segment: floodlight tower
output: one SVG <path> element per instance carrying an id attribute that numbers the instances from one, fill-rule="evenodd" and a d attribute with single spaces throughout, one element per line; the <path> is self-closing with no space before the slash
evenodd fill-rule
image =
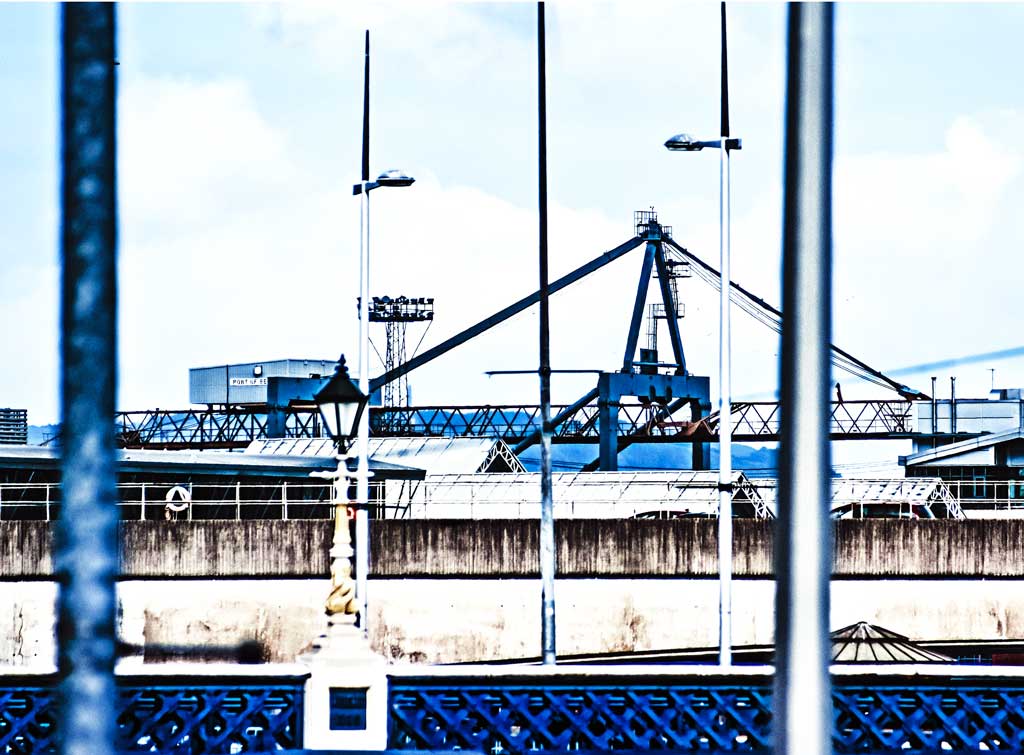
<path id="1" fill-rule="evenodd" d="M 372 297 L 369 309 L 369 322 L 381 322 L 385 324 L 386 342 L 384 360 L 385 372 L 390 372 L 407 361 L 406 339 L 407 327 L 411 323 L 431 323 L 434 315 L 434 298 L 418 298 L 382 296 L 384 297 Z M 388 407 L 408 406 L 408 375 L 403 375 L 382 387 L 382 405 Z"/>

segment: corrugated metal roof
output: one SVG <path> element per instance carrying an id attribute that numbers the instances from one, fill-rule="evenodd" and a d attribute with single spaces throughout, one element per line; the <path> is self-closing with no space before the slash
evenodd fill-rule
<path id="1" fill-rule="evenodd" d="M 461 437 L 453 438 L 439 437 L 423 438 L 390 438 L 370 439 L 370 456 L 422 468 L 430 475 L 486 472 L 499 470 L 523 473 L 526 469 L 507 445 L 500 439 Z"/>
<path id="2" fill-rule="evenodd" d="M 955 518 L 963 518 L 958 505 L 946 485 L 940 478 L 920 477 L 906 478 L 856 479 L 837 478 L 831 481 L 831 511 L 834 518 L 857 513 L 856 507 L 863 507 L 863 514 L 871 515 L 872 508 L 902 504 L 910 512 L 929 518 L 936 516 L 947 516 Z M 776 511 L 778 490 L 777 479 L 758 479 L 755 484 L 770 509 Z"/>
<path id="3" fill-rule="evenodd" d="M 329 457 L 305 457 L 298 455 L 264 454 L 257 455 L 217 450 L 196 451 L 140 450 L 117 450 L 118 472 L 143 474 L 180 473 L 225 475 L 270 476 L 307 475 L 309 471 L 332 469 L 337 463 Z M 60 469 L 60 452 L 57 448 L 26 446 L 0 446 L 0 469 Z M 370 468 L 385 476 L 401 479 L 420 479 L 423 471 L 371 458 Z"/>
<path id="4" fill-rule="evenodd" d="M 941 459 L 945 459 L 976 450 L 983 449 L 1024 438 L 1024 429 L 1016 428 L 1016 429 L 987 434 L 980 437 L 966 439 L 961 441 L 947 444 L 906 456 L 904 462 L 906 466 L 924 466 Z"/>
<path id="5" fill-rule="evenodd" d="M 718 508 L 718 473 L 713 471 L 683 471 L 672 472 L 574 472 L 553 474 L 553 497 L 556 517 L 616 518 L 639 517 L 715 516 Z M 408 515 L 414 518 L 538 518 L 540 511 L 540 474 L 524 473 L 498 474 L 430 474 L 411 491 L 403 491 L 404 501 L 397 498 L 388 502 L 397 507 L 408 506 Z M 734 509 L 737 514 L 751 516 L 770 516 L 756 492 L 741 471 L 733 474 Z"/>
<path id="6" fill-rule="evenodd" d="M 525 472 L 525 468 L 504 441 L 487 438 L 458 437 L 428 437 L 424 438 L 371 438 L 369 442 L 369 456 L 373 460 L 425 470 L 429 474 L 469 473 L 495 471 Z M 246 449 L 246 454 L 266 454 L 329 457 L 334 455 L 334 442 L 328 439 L 272 439 L 253 441 Z"/>
<path id="7" fill-rule="evenodd" d="M 282 439 L 261 439 L 252 441 L 245 449 L 243 453 L 247 455 L 273 455 L 330 458 L 334 457 L 336 450 L 335 442 L 328 438 L 286 438 Z"/>

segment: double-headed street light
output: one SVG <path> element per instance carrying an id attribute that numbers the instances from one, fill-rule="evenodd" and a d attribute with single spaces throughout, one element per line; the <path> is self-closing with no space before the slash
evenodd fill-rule
<path id="1" fill-rule="evenodd" d="M 369 195 L 372 190 L 382 187 L 409 187 L 416 180 L 400 170 L 389 170 L 380 174 L 376 181 L 363 181 L 353 186 L 353 195 L 362 195 L 360 219 L 360 264 L 358 385 L 361 393 L 368 396 L 370 392 L 369 385 L 369 250 L 370 246 L 369 213 Z M 357 445 L 358 463 L 356 475 L 356 564 L 357 586 L 356 594 L 359 606 L 360 624 L 364 634 L 368 634 L 367 592 L 369 561 L 369 526 L 368 521 L 369 487 L 368 449 L 369 439 L 369 421 L 368 412 L 362 412 L 358 419 Z"/>
<path id="2" fill-rule="evenodd" d="M 731 591 L 732 567 L 732 477 L 731 446 L 732 422 L 731 403 L 730 278 L 730 184 L 729 153 L 742 148 L 742 140 L 725 136 L 715 140 L 699 140 L 686 133 L 679 133 L 665 142 L 665 147 L 671 151 L 695 152 L 708 148 L 720 149 L 720 272 L 721 280 L 719 361 L 719 491 L 718 538 L 720 601 L 719 640 L 719 663 L 724 666 L 731 665 L 732 632 L 731 627 L 732 600 Z M 727 118 L 722 129 L 727 134 Z"/>

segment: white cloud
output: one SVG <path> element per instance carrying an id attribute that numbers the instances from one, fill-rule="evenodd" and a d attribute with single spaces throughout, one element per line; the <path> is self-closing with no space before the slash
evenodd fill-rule
<path id="1" fill-rule="evenodd" d="M 3 386 L 2 406 L 28 408 L 30 424 L 43 424 L 55 421 L 58 411 L 59 373 L 58 343 L 60 273 L 55 261 L 39 266 L 16 266 L 5 270 L 5 277 L 11 285 L 5 286 L 0 301 L 0 322 L 4 323 L 3 336 L 0 340 L 0 359 L 6 367 L 7 378 Z"/>
<path id="2" fill-rule="evenodd" d="M 187 403 L 187 367 L 206 363 L 264 357 L 264 336 L 289 328 L 302 353 L 304 317 L 326 317 L 330 301 L 321 284 L 324 274 L 340 277 L 337 230 L 331 226 L 331 205 L 340 206 L 341 194 L 320 188 L 316 175 L 303 169 L 290 153 L 288 139 L 257 108 L 247 83 L 240 80 L 195 81 L 178 78 L 135 78 L 125 87 L 121 103 L 121 167 L 122 227 L 120 324 L 123 374 L 121 406 L 180 405 Z"/>
<path id="3" fill-rule="evenodd" d="M 285 140 L 255 108 L 245 86 L 238 82 L 147 81 L 126 90 L 124 129 L 133 133 L 124 141 L 125 195 L 145 193 L 156 175 L 176 191 L 125 202 L 122 265 L 122 407 L 184 405 L 188 366 L 277 357 L 333 357 L 341 350 L 354 355 L 358 202 L 345 192 L 324 189 L 314 170 L 300 164 Z M 375 192 L 372 205 L 372 294 L 435 296 L 438 313 L 424 349 L 537 289 L 536 208 L 522 208 L 474 187 L 447 186 L 427 173 L 410 190 Z M 640 264 L 639 251 L 552 298 L 552 343 L 556 368 L 615 368 L 619 365 Z M 535 307 L 414 374 L 411 381 L 418 401 L 461 403 L 532 400 L 534 389 L 519 378 L 485 378 L 486 369 L 529 369 L 536 363 L 537 325 Z M 611 221 L 598 212 L 552 204 L 550 251 L 552 281 L 631 236 L 628 224 Z M 697 372 L 708 372 L 714 350 L 714 296 L 694 282 L 683 285 L 691 319 L 684 322 L 689 360 Z M 556 400 L 570 400 L 594 381 L 590 377 L 556 379 Z M 217 110 L 201 129 L 193 126 L 193 112 L 207 108 Z M 159 149 L 172 133 L 176 137 L 174 155 Z M 250 135 L 235 146 L 227 136 L 234 130 Z M 410 332 L 411 349 L 420 333 Z"/>
<path id="4" fill-rule="evenodd" d="M 888 368 L 1013 346 L 1020 341 L 1014 325 L 1021 316 L 1018 292 L 1024 280 L 1020 267 L 1002 262 L 1020 242 L 1022 226 L 1013 209 L 1022 198 L 1022 152 L 1011 142 L 998 139 L 991 114 L 958 117 L 948 126 L 943 150 L 917 154 L 892 151 L 863 155 L 844 155 L 837 158 L 835 180 L 835 333 L 856 353 L 875 350 L 880 366 Z M 1014 380 L 1024 382 L 1024 372 L 1015 372 Z M 972 389 L 980 392 L 988 387 L 976 384 Z"/>
<path id="5" fill-rule="evenodd" d="M 483 4 L 383 2 L 348 4 L 321 2 L 303 2 L 256 6 L 253 10 L 253 24 L 257 28 L 273 34 L 290 46 L 311 48 L 321 64 L 330 68 L 349 67 L 357 55 L 338 54 L 342 50 L 361 51 L 363 31 L 370 28 L 372 50 L 387 50 L 387 59 L 375 55 L 376 65 L 406 65 L 413 76 L 455 82 L 484 67 L 497 76 L 517 76 L 521 73 L 502 64 L 529 53 L 529 41 L 525 44 L 507 29 L 487 18 L 488 8 Z M 409 67 L 410 58 L 417 62 Z"/>
<path id="6" fill-rule="evenodd" d="M 252 211 L 272 197 L 278 200 L 286 198 L 297 177 L 287 155 L 287 136 L 272 126 L 257 110 L 248 83 L 235 79 L 199 81 L 182 78 L 136 76 L 128 78 L 121 94 L 120 121 L 120 194 L 124 216 L 132 221 L 126 230 L 171 236 L 185 229 L 218 222 L 221 217 L 240 211 Z"/>
<path id="7" fill-rule="evenodd" d="M 122 408 L 186 403 L 188 366 L 283 356 L 327 358 L 354 351 L 358 204 L 323 154 L 352 150 L 339 143 L 321 149 L 302 144 L 257 77 L 142 76 L 127 70 L 121 102 L 122 297 Z M 279 37 L 330 83 L 359 77 L 362 29 L 374 28 L 375 74 L 384 83 L 373 138 L 388 142 L 388 157 L 432 150 L 432 173 L 419 168 L 413 189 L 373 193 L 373 293 L 436 297 L 438 314 L 424 349 L 536 288 L 535 201 L 512 201 L 505 185 L 518 180 L 533 191 L 534 45 L 531 8 L 397 4 L 334 5 L 302 3 L 264 7 L 255 13 L 257 28 Z M 1015 344 L 1022 269 L 1013 263 L 1023 224 L 1013 213 L 1021 198 L 1020 113 L 983 113 L 950 120 L 942 149 L 919 150 L 912 134 L 899 134 L 876 153 L 837 155 L 835 183 L 835 335 L 839 344 L 880 368 Z M 715 130 L 717 114 L 717 6 L 695 6 L 686 15 L 658 6 L 549 5 L 549 120 L 552 176 L 551 259 L 553 279 L 628 237 L 630 209 L 655 201 L 680 242 L 717 267 L 717 165 L 709 156 L 666 156 L 659 141 L 679 128 Z M 735 5 L 730 20 L 734 128 L 746 145 L 734 162 L 733 277 L 776 305 L 780 303 L 782 9 Z M 555 367 L 617 367 L 640 265 L 637 252 L 551 300 Z M 484 369 L 530 368 L 536 361 L 536 315 L 526 313 L 412 375 L 415 399 L 440 403 L 533 401 L 536 389 L 523 378 L 484 378 Z M 777 373 L 775 336 L 735 313 L 735 393 L 770 391 Z M 688 314 L 682 324 L 691 370 L 713 374 L 717 358 L 717 296 L 694 279 L 680 283 Z M 36 306 L 21 298 L 5 301 L 7 322 L 25 320 Z M 556 378 L 556 399 L 567 400 L 591 378 Z M 330 96 L 309 106 L 309 117 L 335 118 Z M 358 87 L 336 97 L 357 111 Z M 30 344 L 11 335 L 11 353 Z M 45 364 L 46 347 L 29 349 Z"/>

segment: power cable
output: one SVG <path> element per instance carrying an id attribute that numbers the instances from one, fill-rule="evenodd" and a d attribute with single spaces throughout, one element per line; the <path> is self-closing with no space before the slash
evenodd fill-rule
<path id="1" fill-rule="evenodd" d="M 928 398 L 922 393 L 898 383 L 832 343 L 830 351 L 831 361 L 837 368 L 873 384 L 893 390 L 905 398 Z M 762 299 L 733 281 L 730 291 L 730 300 L 747 314 L 776 332 L 781 334 L 782 324 L 782 313 Z M 721 291 L 721 280 L 719 272 L 698 257 L 670 239 L 666 239 L 667 248 L 681 261 L 691 263 L 690 267 L 697 277 L 717 290 Z"/>

